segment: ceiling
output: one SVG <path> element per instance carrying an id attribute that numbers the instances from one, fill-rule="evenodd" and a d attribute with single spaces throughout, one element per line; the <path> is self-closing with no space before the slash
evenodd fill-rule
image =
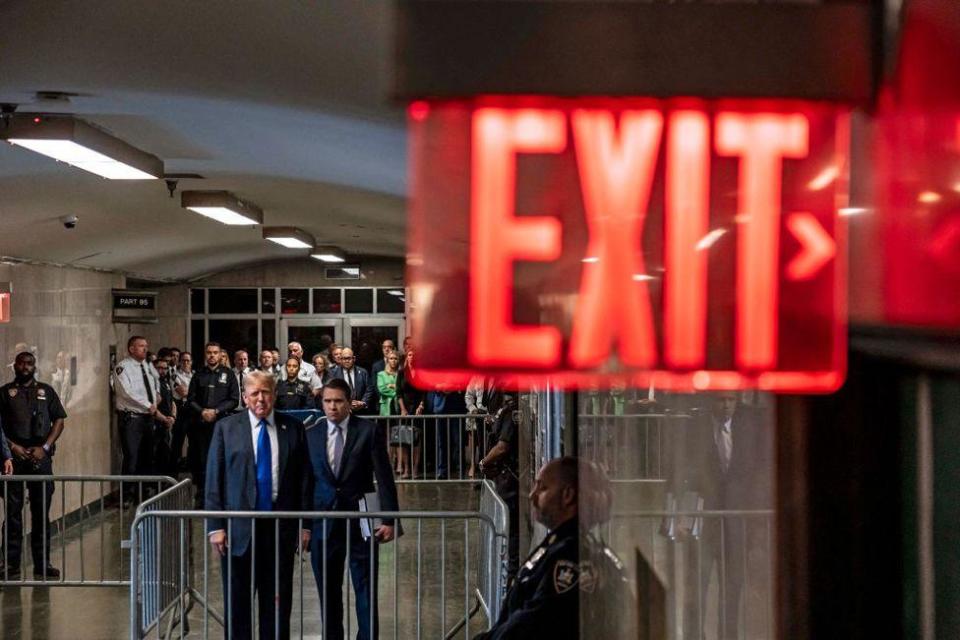
<path id="1" fill-rule="evenodd" d="M 166 173 L 196 173 L 205 179 L 181 179 L 177 189 L 227 189 L 263 208 L 265 225 L 301 226 L 321 243 L 336 244 L 355 256 L 403 256 L 405 239 L 406 137 L 402 110 L 390 100 L 392 4 L 384 0 L 179 0 L 99 0 L 85 3 L 54 0 L 0 0 L 0 102 L 18 103 L 20 112 L 74 113 L 164 161 Z M 108 181 L 20 148 L 0 143 L 0 255 L 127 272 L 146 278 L 184 280 L 256 262 L 292 256 L 290 251 L 264 241 L 258 227 L 227 227 L 182 209 L 161 181 Z M 38 90 L 76 93 L 66 102 L 37 99 Z M 65 230 L 58 219 L 68 214 L 80 217 L 76 230 Z"/>

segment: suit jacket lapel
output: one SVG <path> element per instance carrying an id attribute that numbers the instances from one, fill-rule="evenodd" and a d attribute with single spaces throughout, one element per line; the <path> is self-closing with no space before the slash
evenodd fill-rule
<path id="1" fill-rule="evenodd" d="M 336 478 L 329 463 L 327 452 L 328 452 L 329 432 L 329 421 L 325 418 L 313 428 L 322 429 L 322 433 L 323 449 L 321 455 L 323 467 L 330 478 Z"/>
<path id="2" fill-rule="evenodd" d="M 343 474 L 349 460 L 350 454 L 356 442 L 359 435 L 358 431 L 359 427 L 354 416 L 351 415 L 347 424 L 347 437 L 343 451 L 341 456 L 341 460 L 337 475 L 338 479 L 343 477 Z"/>
<path id="3" fill-rule="evenodd" d="M 275 413 L 275 423 L 279 448 L 278 460 L 279 462 L 278 483 L 282 483 L 287 460 L 289 455 L 289 446 L 288 433 L 286 427 L 277 419 Z"/>

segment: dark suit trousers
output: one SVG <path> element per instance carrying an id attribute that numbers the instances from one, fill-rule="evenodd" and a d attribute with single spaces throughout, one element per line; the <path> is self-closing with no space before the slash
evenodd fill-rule
<path id="1" fill-rule="evenodd" d="M 255 543 L 241 556 L 228 555 L 220 560 L 225 600 L 229 602 L 225 618 L 228 630 L 224 636 L 230 640 L 250 640 L 252 636 L 252 616 L 251 581 L 256 593 L 259 618 L 259 640 L 287 640 L 290 635 L 290 619 L 292 604 L 292 589 L 295 549 L 275 546 L 275 520 L 258 520 L 255 524 Z"/>
<path id="2" fill-rule="evenodd" d="M 699 628 L 706 638 L 707 594 L 714 567 L 718 576 L 719 598 L 717 633 L 716 637 L 723 640 L 735 640 L 739 638 L 739 625 L 740 603 L 744 583 L 746 552 L 745 522 L 743 518 L 730 516 L 721 518 L 705 518 L 702 534 L 699 541 L 689 541 L 690 551 L 687 557 L 687 583 L 688 595 L 685 599 L 685 627 L 692 634 Z"/>
<path id="3" fill-rule="evenodd" d="M 122 475 L 150 475 L 154 472 L 152 465 L 154 450 L 154 416 L 147 414 L 136 414 L 125 412 L 118 412 L 118 419 L 119 436 L 122 454 Z M 139 499 L 136 483 L 131 483 L 124 486 L 126 496 L 133 499 Z"/>
<path id="4" fill-rule="evenodd" d="M 198 418 L 190 426 L 188 433 L 189 442 L 188 449 L 188 460 L 194 486 L 197 487 L 198 502 L 202 501 L 204 492 L 208 454 L 212 439 L 214 427 L 214 423 L 204 422 Z"/>
<path id="5" fill-rule="evenodd" d="M 343 620 L 343 574 L 347 553 L 347 523 L 350 531 L 349 547 L 349 561 L 350 573 L 356 599 L 356 612 L 359 628 L 355 637 L 359 640 L 372 640 L 378 637 L 377 577 L 378 565 L 378 546 L 375 540 L 363 540 L 357 520 L 318 520 L 314 524 L 311 546 L 312 564 L 321 602 L 321 612 L 324 628 L 323 639 L 328 640 L 341 640 L 345 638 Z M 323 526 L 327 526 L 326 547 L 320 538 Z"/>

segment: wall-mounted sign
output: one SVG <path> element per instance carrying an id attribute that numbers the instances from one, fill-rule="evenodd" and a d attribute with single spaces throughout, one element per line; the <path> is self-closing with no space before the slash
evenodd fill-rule
<path id="1" fill-rule="evenodd" d="M 155 291 L 112 289 L 112 298 L 113 322 L 118 323 L 149 324 L 158 323 L 157 297 L 159 293 Z"/>
<path id="2" fill-rule="evenodd" d="M 411 315 L 421 378 L 430 384 L 460 384 L 473 373 L 486 373 L 526 388 L 547 379 L 569 388 L 628 383 L 678 389 L 756 388 L 784 391 L 834 391 L 842 382 L 845 369 L 845 240 L 837 209 L 845 187 L 847 118 L 833 106 L 789 101 L 671 101 L 592 99 L 561 100 L 529 97 L 411 105 L 413 188 L 408 266 L 412 295 Z"/>

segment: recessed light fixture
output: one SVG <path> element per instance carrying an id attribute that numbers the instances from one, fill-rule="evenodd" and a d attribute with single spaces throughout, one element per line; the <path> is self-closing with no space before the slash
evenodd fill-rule
<path id="1" fill-rule="evenodd" d="M 258 225 L 263 223 L 263 212 L 257 205 L 243 200 L 228 191 L 184 191 L 181 195 L 181 206 L 184 208 L 227 225 Z"/>
<path id="2" fill-rule="evenodd" d="M 315 249 L 310 257 L 326 263 L 342 263 L 346 261 L 346 257 L 343 251 L 336 247 L 332 246 L 320 246 Z"/>
<path id="3" fill-rule="evenodd" d="M 314 237 L 299 228 L 291 227 L 263 227 L 263 238 L 287 248 L 294 249 L 313 249 L 315 245 Z"/>
<path id="4" fill-rule="evenodd" d="M 0 130 L 0 138 L 12 144 L 23 147 L 108 179 L 125 180 L 158 179 L 164 176 L 163 163 L 159 158 L 134 147 L 84 121 L 72 116 L 28 114 L 18 114 L 9 118 L 7 127 Z"/>

